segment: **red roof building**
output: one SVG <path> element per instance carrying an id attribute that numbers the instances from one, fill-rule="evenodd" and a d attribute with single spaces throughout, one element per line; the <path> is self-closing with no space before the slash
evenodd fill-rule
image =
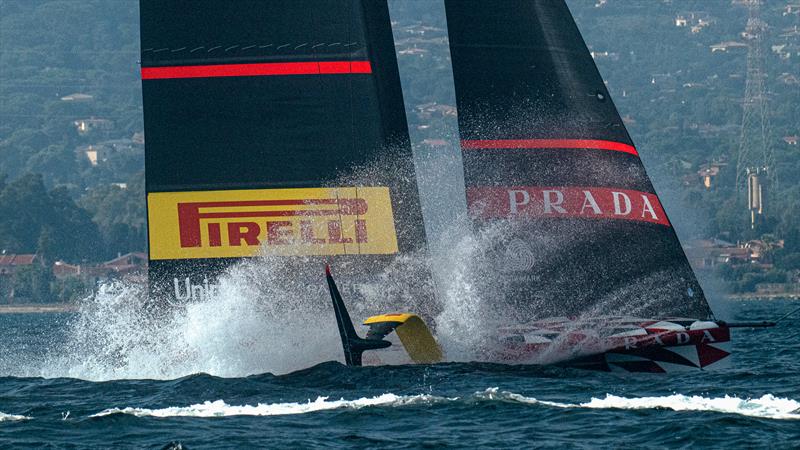
<path id="1" fill-rule="evenodd" d="M 38 263 L 37 256 L 34 254 L 8 254 L 4 253 L 0 255 L 0 275 L 9 275 L 15 273 L 17 268 L 21 266 L 29 266 Z"/>

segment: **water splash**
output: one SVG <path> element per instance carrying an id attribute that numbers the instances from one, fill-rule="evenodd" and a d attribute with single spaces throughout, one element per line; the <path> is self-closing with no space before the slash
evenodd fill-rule
<path id="1" fill-rule="evenodd" d="M 42 375 L 48 377 L 72 377 L 93 380 L 129 378 L 170 379 L 197 373 L 205 373 L 226 377 L 237 377 L 266 372 L 285 373 L 314 365 L 319 362 L 340 359 L 341 350 L 325 292 L 320 288 L 288 282 L 291 278 L 283 278 L 278 282 L 270 271 L 276 265 L 270 260 L 254 260 L 231 268 L 219 280 L 219 289 L 205 299 L 153 315 L 148 311 L 145 289 L 140 285 L 121 283 L 105 284 L 94 297 L 84 301 L 76 318 L 69 324 L 66 342 L 53 350 L 42 371 Z"/>

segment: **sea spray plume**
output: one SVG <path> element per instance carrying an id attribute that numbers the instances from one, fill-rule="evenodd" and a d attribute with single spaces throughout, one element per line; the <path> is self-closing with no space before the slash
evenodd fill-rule
<path id="1" fill-rule="evenodd" d="M 395 147 L 389 146 L 376 153 L 369 162 L 340 175 L 328 186 L 392 186 L 394 224 L 398 242 L 400 246 L 399 253 L 392 255 L 364 255 L 358 259 L 333 256 L 331 261 L 336 274 L 337 283 L 344 289 L 342 293 L 350 309 L 355 309 L 354 319 L 359 316 L 359 310 L 379 314 L 389 312 L 413 312 L 428 320 L 434 317 L 440 309 L 434 290 L 429 262 L 429 248 L 426 240 L 424 222 L 419 206 L 419 196 L 413 160 L 397 157 L 398 147 L 406 143 L 397 143 Z M 374 270 L 380 266 L 384 270 Z"/>
<path id="2" fill-rule="evenodd" d="M 174 378 L 200 372 L 221 376 L 241 376 L 263 372 L 286 373 L 325 361 L 342 359 L 334 320 L 325 288 L 320 257 L 277 257 L 265 251 L 260 257 L 248 259 L 226 269 L 217 280 L 217 287 L 185 305 L 166 306 L 164 302 L 149 302 L 145 286 L 123 282 L 103 284 L 98 293 L 82 303 L 78 314 L 70 325 L 66 342 L 53 350 L 43 371 L 45 377 L 65 376 L 97 380 L 124 378 Z M 411 311 L 426 317 L 434 317 L 439 308 L 433 297 L 424 239 L 416 235 L 415 248 L 401 254 L 381 256 L 383 270 L 376 272 L 374 265 L 348 257 L 331 257 L 343 292 L 355 320 L 363 319 L 371 315 L 397 311 Z M 389 154 L 334 182 L 332 186 L 404 185 L 393 193 L 398 203 L 414 201 L 413 166 L 395 162 Z M 420 217 L 406 217 L 396 210 L 397 237 L 412 236 L 421 229 Z"/>
<path id="3" fill-rule="evenodd" d="M 682 297 L 691 302 L 691 294 L 683 287 L 688 274 L 681 274 L 676 269 L 656 271 L 641 277 L 618 281 L 612 290 L 597 291 L 587 284 L 576 297 L 575 284 L 586 285 L 584 280 L 564 276 L 558 269 L 569 263 L 571 255 L 593 245 L 595 233 L 603 235 L 600 223 L 588 228 L 585 223 L 560 221 L 539 222 L 532 225 L 522 221 L 497 220 L 476 229 L 453 230 L 452 234 L 461 237 L 449 246 L 442 246 L 432 257 L 442 311 L 436 318 L 436 335 L 450 360 L 497 360 L 498 328 L 520 325 L 534 325 L 534 321 L 561 317 L 565 325 L 575 327 L 566 330 L 554 340 L 554 344 L 530 359 L 529 363 L 547 364 L 604 351 L 599 337 L 610 333 L 602 318 L 627 317 L 663 318 L 680 314 Z M 514 302 L 507 293 L 524 288 L 527 294 L 524 302 Z M 518 277 L 520 272 L 526 274 L 525 284 L 521 286 L 508 276 Z M 586 335 L 585 342 L 575 342 L 576 331 Z M 592 267 L 602 273 L 604 266 Z"/>
<path id="4" fill-rule="evenodd" d="M 161 311 L 156 317 L 146 309 L 146 296 L 143 286 L 119 282 L 103 285 L 95 296 L 83 302 L 77 316 L 70 325 L 66 342 L 54 349 L 42 370 L 42 375 L 48 377 L 71 377 L 95 380 L 126 378 L 170 379 L 202 372 L 218 376 L 236 377 L 265 372 L 284 373 L 310 366 L 319 362 L 339 358 L 335 327 L 331 326 L 322 290 L 308 284 L 286 282 L 280 270 L 285 267 L 279 258 L 257 258 L 230 268 L 219 280 L 219 290 L 199 301 Z M 316 289 L 318 295 L 308 295 Z"/>
<path id="5" fill-rule="evenodd" d="M 432 265 L 441 304 L 441 311 L 436 317 L 436 335 L 439 343 L 448 359 L 452 361 L 466 361 L 479 359 L 481 350 L 484 346 L 493 325 L 487 313 L 492 301 L 476 289 L 476 283 L 486 282 L 482 278 L 481 267 L 475 263 L 481 250 L 482 237 L 473 235 L 470 229 L 451 229 L 451 235 L 455 237 L 449 246 L 441 245 L 433 259 Z"/>

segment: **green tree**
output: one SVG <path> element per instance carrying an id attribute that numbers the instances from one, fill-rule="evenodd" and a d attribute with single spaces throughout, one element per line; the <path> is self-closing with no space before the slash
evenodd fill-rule
<path id="1" fill-rule="evenodd" d="M 18 268 L 13 278 L 12 285 L 15 302 L 49 303 L 55 300 L 51 288 L 54 278 L 50 269 L 37 264 Z"/>

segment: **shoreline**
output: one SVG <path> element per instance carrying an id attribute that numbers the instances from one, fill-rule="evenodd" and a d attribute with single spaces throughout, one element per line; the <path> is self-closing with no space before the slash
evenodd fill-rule
<path id="1" fill-rule="evenodd" d="M 740 294 L 734 294 L 726 295 L 725 298 L 732 301 L 749 300 L 765 301 L 774 300 L 800 300 L 800 293 L 767 294 L 745 293 Z"/>
<path id="2" fill-rule="evenodd" d="M 74 312 L 78 310 L 78 305 L 70 303 L 53 303 L 49 304 L 0 304 L 0 314 L 20 314 L 43 313 L 63 313 Z"/>
<path id="3" fill-rule="evenodd" d="M 49 304 L 0 304 L 0 315 L 5 314 L 25 314 L 48 313 L 69 313 L 79 311 L 79 305 L 74 303 L 51 303 Z M 782 294 L 766 294 L 744 293 L 742 294 L 733 294 L 724 296 L 725 299 L 731 301 L 759 301 L 782 300 L 800 300 L 800 293 Z"/>

